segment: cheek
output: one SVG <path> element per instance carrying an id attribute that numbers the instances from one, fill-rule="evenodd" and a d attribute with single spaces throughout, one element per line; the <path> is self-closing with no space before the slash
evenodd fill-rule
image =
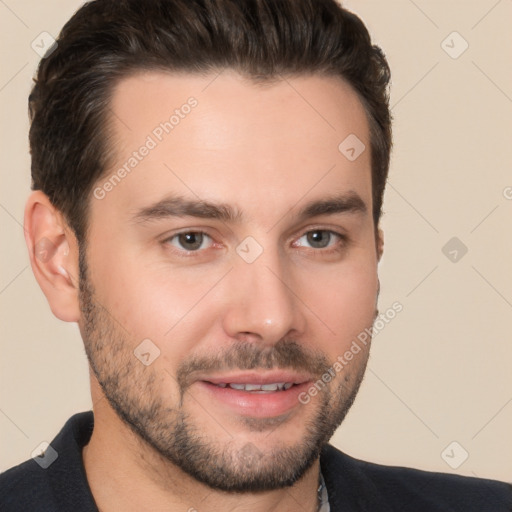
<path id="1" fill-rule="evenodd" d="M 362 261 L 358 263 L 348 264 L 321 275 L 317 275 L 316 284 L 309 283 L 304 294 L 307 299 L 306 303 L 311 305 L 312 309 L 325 324 L 328 328 L 329 352 L 344 350 L 362 332 L 371 326 L 374 320 L 378 285 L 377 270 L 375 263 L 369 262 L 365 265 Z"/>
<path id="2" fill-rule="evenodd" d="M 131 256 L 126 252 L 123 257 L 111 253 L 110 257 L 97 258 L 94 264 L 94 274 L 93 281 L 99 301 L 125 336 L 132 350 L 147 338 L 159 348 L 162 361 L 167 359 L 166 367 L 171 369 L 174 365 L 173 361 L 179 361 L 188 354 L 195 344 L 206 337 L 208 331 L 219 316 L 209 298 L 208 293 L 218 279 L 217 272 L 194 272 L 172 269 L 160 264 L 147 264 L 138 256 Z"/>

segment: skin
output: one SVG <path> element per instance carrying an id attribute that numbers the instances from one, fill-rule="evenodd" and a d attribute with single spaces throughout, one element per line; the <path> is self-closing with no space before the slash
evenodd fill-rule
<path id="1" fill-rule="evenodd" d="M 210 448 L 223 452 L 235 474 L 250 478 L 275 468 L 276 454 L 298 453 L 310 435 L 308 424 L 318 429 L 317 441 L 326 442 L 347 411 L 362 379 L 369 351 L 360 352 L 307 406 L 297 402 L 284 413 L 277 413 L 262 399 L 256 416 L 218 400 L 204 387 L 204 379 L 225 375 L 243 365 L 242 348 L 258 363 L 252 374 L 265 376 L 271 368 L 287 368 L 310 377 L 313 382 L 346 351 L 359 333 L 373 324 L 378 292 L 377 266 L 384 243 L 372 220 L 370 151 L 366 150 L 352 163 L 338 151 L 339 143 L 353 133 L 369 148 L 369 131 L 364 109 L 355 92 L 340 79 L 312 75 L 290 78 L 259 86 L 228 70 L 218 76 L 174 75 L 161 72 L 139 73 L 118 83 L 113 96 L 111 126 L 115 160 L 99 186 L 129 159 L 159 124 L 193 95 L 199 103 L 139 164 L 102 199 L 91 198 L 86 260 L 88 273 L 79 290 L 79 250 L 73 232 L 41 191 L 32 192 L 26 206 L 25 227 L 33 271 L 55 315 L 65 321 L 78 322 L 91 366 L 91 388 L 96 425 L 89 444 L 84 448 L 83 458 L 89 484 L 101 511 L 188 510 L 297 511 L 297 502 L 307 511 L 317 510 L 318 457 L 286 487 L 234 494 L 205 483 L 183 470 L 166 452 L 178 418 L 186 421 Z M 186 216 L 134 221 L 135 212 L 171 195 L 229 205 L 243 215 L 237 221 Z M 334 194 L 359 196 L 367 210 L 299 218 L 299 212 L 307 203 L 332 198 Z M 147 367 L 133 355 L 143 339 L 150 339 L 161 354 Z M 199 251 L 185 251 L 176 232 L 207 232 Z M 263 251 L 253 263 L 246 262 L 236 249 L 250 235 Z M 150 442 L 118 415 L 123 406 L 132 419 L 140 418 Z M 326 248 L 319 248 L 307 233 L 317 230 L 329 240 Z M 45 259 L 37 256 L 41 239 L 49 240 L 53 249 Z M 297 358 L 288 360 L 287 355 L 286 344 L 296 346 Z M 151 443 L 156 433 L 168 436 Z M 203 364 L 213 360 L 210 370 Z"/>

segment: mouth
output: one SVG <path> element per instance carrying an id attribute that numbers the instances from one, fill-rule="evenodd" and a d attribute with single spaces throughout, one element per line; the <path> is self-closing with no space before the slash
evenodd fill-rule
<path id="1" fill-rule="evenodd" d="M 311 375 L 298 374 L 287 371 L 270 371 L 268 372 L 255 372 L 209 376 L 203 376 L 195 381 L 196 389 L 200 389 L 207 394 L 208 403 L 215 402 L 222 407 L 226 407 L 231 413 L 254 418 L 271 418 L 286 414 L 301 406 L 298 396 L 309 386 L 313 379 Z"/>
<path id="2" fill-rule="evenodd" d="M 248 383 L 222 383 L 216 384 L 210 383 L 218 387 L 223 388 L 228 387 L 232 389 L 254 393 L 271 393 L 290 389 L 295 384 L 291 382 L 284 383 L 283 381 L 279 383 L 260 384 Z"/>

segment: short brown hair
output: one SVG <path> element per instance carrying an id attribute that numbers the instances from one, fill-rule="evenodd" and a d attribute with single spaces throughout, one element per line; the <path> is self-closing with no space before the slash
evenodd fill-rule
<path id="1" fill-rule="evenodd" d="M 62 29 L 53 52 L 41 61 L 29 99 L 32 187 L 43 191 L 55 207 L 61 211 L 80 242 L 85 240 L 87 231 L 87 212 L 92 188 L 108 169 L 109 151 L 106 129 L 111 95 L 116 82 L 138 70 L 157 69 L 204 73 L 230 68 L 258 82 L 286 76 L 316 73 L 344 78 L 358 94 L 365 108 L 369 122 L 372 166 L 373 213 L 376 227 L 381 215 L 383 195 L 388 172 L 391 147 L 391 120 L 388 90 L 390 75 L 388 64 L 381 50 L 372 44 L 367 29 L 357 16 L 344 9 L 334 0 L 94 0 L 83 5 Z"/>

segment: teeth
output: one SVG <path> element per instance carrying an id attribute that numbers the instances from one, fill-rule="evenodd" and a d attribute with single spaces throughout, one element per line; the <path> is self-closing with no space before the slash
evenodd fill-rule
<path id="1" fill-rule="evenodd" d="M 252 384 L 245 384 L 242 388 L 246 390 L 244 391 L 258 391 L 264 389 L 264 386 L 260 385 Z"/>
<path id="2" fill-rule="evenodd" d="M 276 383 L 262 384 L 254 384 L 246 383 L 248 384 L 238 383 L 221 383 L 216 386 L 223 388 L 229 387 L 233 389 L 254 392 L 260 391 L 261 392 L 272 392 L 286 390 L 290 389 L 293 385 L 293 383 Z"/>
<path id="3" fill-rule="evenodd" d="M 277 391 L 278 389 L 282 389 L 282 386 L 284 386 L 284 384 L 280 384 L 272 383 L 274 384 L 269 384 L 261 385 L 261 390 L 266 391 Z"/>

